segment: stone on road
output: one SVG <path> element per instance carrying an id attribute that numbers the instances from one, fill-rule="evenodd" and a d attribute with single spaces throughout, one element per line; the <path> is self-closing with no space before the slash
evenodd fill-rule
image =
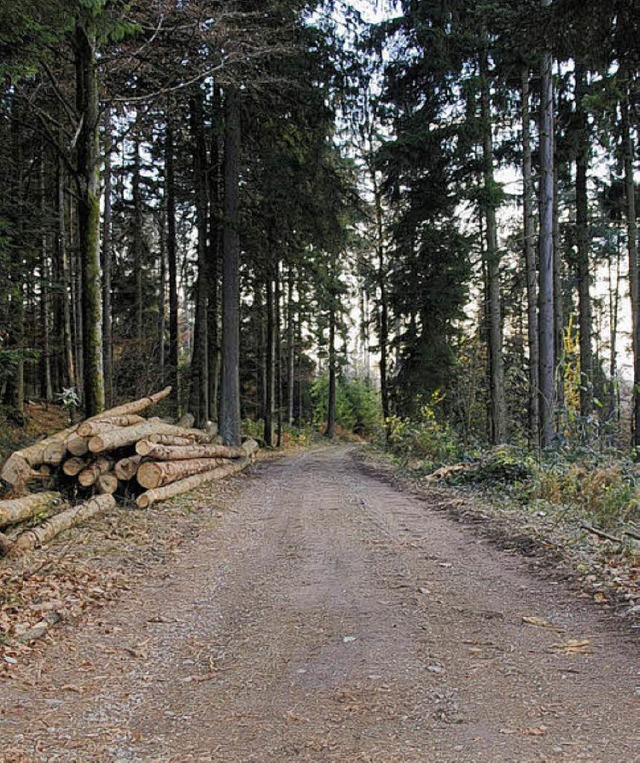
<path id="1" fill-rule="evenodd" d="M 640 708 L 637 642 L 560 583 L 533 576 L 523 560 L 506 554 L 421 501 L 359 472 L 345 447 L 319 449 L 256 468 L 219 526 L 210 528 L 165 567 L 152 569 L 148 578 L 101 614 L 98 621 L 60 631 L 60 639 L 34 660 L 27 678 L 5 683 L 0 698 L 0 761 L 153 761 L 158 763 L 279 761 L 376 762 L 383 763 L 577 761 L 629 763 L 640 760 Z"/>

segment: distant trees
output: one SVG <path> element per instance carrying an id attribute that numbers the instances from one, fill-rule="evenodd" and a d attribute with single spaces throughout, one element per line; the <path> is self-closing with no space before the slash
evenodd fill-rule
<path id="1" fill-rule="evenodd" d="M 574 4 L 566 0 L 533 0 L 509 4 L 462 1 L 449 3 L 400 3 L 401 13 L 374 30 L 372 50 L 387 49 L 381 93 L 388 135 L 378 152 L 377 167 L 383 171 L 387 206 L 393 210 L 393 221 L 387 226 L 392 267 L 387 283 L 394 371 L 390 381 L 392 409 L 402 414 L 437 390 L 445 391 L 444 408 L 465 432 L 494 442 L 525 439 L 546 448 L 578 430 L 592 433 L 617 424 L 603 401 L 615 379 L 606 380 L 605 357 L 616 358 L 619 329 L 599 311 L 602 279 L 593 223 L 599 193 L 608 179 L 595 172 L 594 154 L 600 167 L 608 163 L 614 185 L 625 188 L 619 213 L 625 221 L 634 337 L 637 331 L 637 229 L 634 186 L 638 121 L 628 96 L 637 77 L 638 48 L 622 30 L 634 27 L 632 2 Z M 474 347 L 480 352 L 485 373 L 475 377 L 474 394 L 483 400 L 486 416 L 471 422 L 460 392 L 461 379 L 478 368 Z M 430 300 L 438 303 L 435 314 L 424 311 Z M 524 180 L 515 192 L 517 174 Z"/>

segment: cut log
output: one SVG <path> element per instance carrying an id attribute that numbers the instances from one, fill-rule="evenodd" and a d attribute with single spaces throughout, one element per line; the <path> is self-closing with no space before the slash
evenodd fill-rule
<path id="1" fill-rule="evenodd" d="M 148 435 L 145 439 L 147 442 L 155 444 L 161 444 L 171 446 L 176 446 L 192 445 L 194 441 L 193 437 L 169 435 L 156 433 Z"/>
<path id="2" fill-rule="evenodd" d="M 13 543 L 7 536 L 0 532 L 0 557 L 3 557 L 7 555 L 11 549 L 13 545 Z"/>
<path id="3" fill-rule="evenodd" d="M 78 474 L 78 482 L 83 487 L 89 487 L 97 483 L 99 477 L 112 469 L 113 465 L 113 461 L 107 457 L 101 456 L 83 470 Z"/>
<path id="4" fill-rule="evenodd" d="M 88 443 L 88 438 L 79 436 L 76 432 L 66 439 L 66 448 L 73 456 L 80 457 L 84 456 L 89 452 Z"/>
<path id="5" fill-rule="evenodd" d="M 103 417 L 85 421 L 78 426 L 78 435 L 85 437 L 91 437 L 118 427 L 125 427 L 130 426 L 144 422 L 144 418 L 136 414 L 126 415 Z"/>
<path id="6" fill-rule="evenodd" d="M 119 481 L 115 474 L 109 472 L 101 475 L 98 479 L 96 484 L 98 493 L 103 494 L 114 494 L 117 490 L 119 486 Z"/>
<path id="7" fill-rule="evenodd" d="M 94 453 L 100 453 L 124 447 L 155 434 L 164 434 L 183 437 L 204 442 L 208 440 L 209 436 L 200 430 L 183 428 L 163 423 L 158 420 L 150 420 L 136 425 L 112 430 L 93 437 L 89 440 L 89 450 Z"/>
<path id="8" fill-rule="evenodd" d="M 129 481 L 135 477 L 141 462 L 141 456 L 137 455 L 132 457 L 122 459 L 115 464 L 114 471 L 117 478 L 122 481 Z"/>
<path id="9" fill-rule="evenodd" d="M 210 481 L 219 480 L 243 470 L 251 463 L 251 458 L 246 458 L 227 462 L 225 465 L 203 473 L 194 475 L 159 488 L 147 490 L 138 497 L 136 503 L 139 508 L 147 508 L 153 504 L 179 495 L 194 489 Z"/>
<path id="10" fill-rule="evenodd" d="M 64 444 L 67 438 L 75 432 L 77 426 L 73 426 L 13 453 L 4 464 L 0 473 L 0 477 L 10 485 L 25 484 L 30 479 L 32 468 L 45 463 L 57 465 L 64 459 L 65 448 Z"/>
<path id="11" fill-rule="evenodd" d="M 41 524 L 23 533 L 16 539 L 9 552 L 8 556 L 15 557 L 41 546 L 48 542 L 60 533 L 77 525 L 91 518 L 100 512 L 114 508 L 116 504 L 113 495 L 105 494 L 93 498 L 88 501 L 66 510 L 50 518 Z"/>
<path id="12" fill-rule="evenodd" d="M 147 408 L 156 404 L 170 395 L 173 388 L 169 386 L 163 390 L 150 396 L 115 407 L 101 413 L 85 421 L 85 423 L 94 422 L 118 416 L 126 416 L 140 413 Z"/>
<path id="13" fill-rule="evenodd" d="M 186 428 L 192 428 L 195 423 L 195 416 L 191 413 L 186 413 L 180 418 L 178 422 L 178 426 Z"/>
<path id="14" fill-rule="evenodd" d="M 259 450 L 259 445 L 257 441 L 252 438 L 247 438 L 240 446 L 245 452 L 248 457 L 252 455 Z"/>
<path id="15" fill-rule="evenodd" d="M 20 498 L 0 501 L 0 527 L 18 523 L 30 518 L 38 514 L 42 511 L 63 504 L 63 498 L 58 492 L 42 492 Z"/>
<path id="16" fill-rule="evenodd" d="M 62 466 L 62 470 L 64 474 L 71 477 L 76 476 L 86 467 L 90 464 L 90 460 L 78 457 L 72 457 L 65 461 Z"/>
<path id="17" fill-rule="evenodd" d="M 139 455 L 148 456 L 153 459 L 161 461 L 178 461 L 202 458 L 221 458 L 228 459 L 241 458 L 248 455 L 246 450 L 241 447 L 191 443 L 183 446 L 168 446 L 152 443 L 147 440 L 142 440 L 136 444 L 136 450 Z"/>
<path id="18" fill-rule="evenodd" d="M 212 470 L 227 463 L 227 459 L 215 458 L 204 458 L 179 461 L 168 461 L 160 463 L 152 462 L 145 462 L 140 465 L 136 477 L 139 484 L 146 489 L 158 488 L 189 476 Z"/>

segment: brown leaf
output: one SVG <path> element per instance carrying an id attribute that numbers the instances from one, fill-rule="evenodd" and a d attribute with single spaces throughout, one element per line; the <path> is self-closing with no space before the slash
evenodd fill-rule
<path id="1" fill-rule="evenodd" d="M 565 630 L 562 627 L 552 623 L 549 621 L 539 617 L 535 616 L 523 616 L 522 619 L 523 623 L 539 627 L 549 628 L 561 632 Z"/>

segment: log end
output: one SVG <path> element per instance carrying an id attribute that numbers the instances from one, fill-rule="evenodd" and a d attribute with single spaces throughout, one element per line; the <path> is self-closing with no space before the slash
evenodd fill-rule
<path id="1" fill-rule="evenodd" d="M 158 487 L 162 479 L 162 474 L 161 470 L 155 462 L 148 462 L 140 465 L 137 472 L 136 477 L 139 484 L 146 489 L 152 489 Z"/>

